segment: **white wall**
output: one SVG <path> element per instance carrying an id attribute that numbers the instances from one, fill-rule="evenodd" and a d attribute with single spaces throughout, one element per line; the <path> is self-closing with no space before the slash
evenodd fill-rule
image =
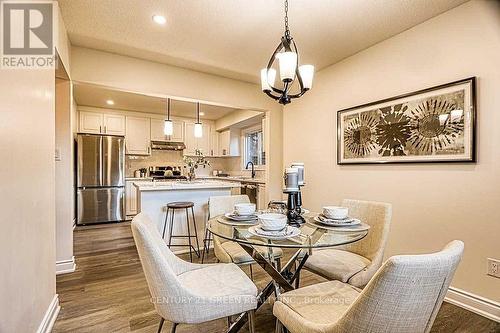
<path id="1" fill-rule="evenodd" d="M 97 84 L 135 92 L 141 92 L 147 94 L 157 94 L 190 99 L 240 108 L 268 111 L 269 129 L 270 136 L 268 141 L 269 145 L 266 151 L 271 161 L 268 166 L 267 173 L 270 198 L 281 198 L 282 168 L 282 109 L 280 105 L 263 94 L 258 85 L 194 71 L 124 56 L 78 47 L 72 47 L 71 60 L 71 77 L 75 81 Z"/>
<path id="2" fill-rule="evenodd" d="M 500 152 L 498 146 L 500 139 L 500 35 L 500 1 L 471 1 L 342 61 L 317 73 L 313 89 L 300 99 L 284 108 L 284 162 L 289 163 L 296 160 L 305 162 L 307 185 L 304 190 L 305 207 L 315 210 L 328 203 L 337 203 L 343 198 L 352 198 L 392 202 L 394 214 L 386 255 L 405 253 L 419 253 L 438 250 L 450 240 L 461 239 L 466 243 L 464 257 L 453 281 L 452 286 L 500 302 L 500 280 L 486 275 L 486 257 L 500 258 Z M 336 112 L 342 109 L 477 75 L 478 137 L 478 164 L 428 164 L 336 166 Z"/>
<path id="3" fill-rule="evenodd" d="M 54 193 L 54 82 L 54 70 L 12 70 L 0 69 L 0 114 L 2 118 L 0 122 L 0 154 L 4 160 L 0 165 L 0 177 L 2 181 L 0 188 L 0 227 L 0 332 L 35 332 L 55 295 L 55 216 Z"/>

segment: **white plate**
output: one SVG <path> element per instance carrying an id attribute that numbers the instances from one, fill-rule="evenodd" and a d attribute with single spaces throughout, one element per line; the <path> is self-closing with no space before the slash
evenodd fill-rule
<path id="1" fill-rule="evenodd" d="M 342 220 L 322 219 L 318 216 L 314 217 L 314 221 L 318 222 L 318 223 L 330 226 L 336 226 L 340 227 L 347 226 L 352 226 L 361 224 L 361 221 L 358 219 L 350 218 Z"/>
<path id="2" fill-rule="evenodd" d="M 286 228 L 286 232 L 266 231 L 262 229 L 258 224 L 257 226 L 253 226 L 248 229 L 249 233 L 255 236 L 266 238 L 274 240 L 282 240 L 295 237 L 299 235 L 300 235 L 301 232 L 299 228 L 291 226 L 287 226 Z"/>
<path id="3" fill-rule="evenodd" d="M 254 215 L 237 215 L 233 213 L 227 213 L 223 215 L 230 220 L 239 221 L 250 221 L 257 220 L 257 215 L 253 214 Z"/>

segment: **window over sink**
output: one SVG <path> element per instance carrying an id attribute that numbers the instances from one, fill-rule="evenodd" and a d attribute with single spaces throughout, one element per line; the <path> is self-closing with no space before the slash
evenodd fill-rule
<path id="1" fill-rule="evenodd" d="M 244 164 L 243 167 L 245 167 L 248 162 L 252 162 L 254 164 L 255 168 L 264 167 L 266 163 L 264 143 L 264 138 L 263 133 L 262 126 L 257 126 L 242 130 L 244 159 L 243 160 Z"/>

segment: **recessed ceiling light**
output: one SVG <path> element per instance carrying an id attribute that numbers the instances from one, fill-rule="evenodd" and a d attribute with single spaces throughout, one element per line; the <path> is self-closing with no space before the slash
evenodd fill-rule
<path id="1" fill-rule="evenodd" d="M 108 100 L 105 102 L 109 105 L 114 105 L 115 104 L 113 100 Z"/>
<path id="2" fill-rule="evenodd" d="M 154 22 L 158 24 L 163 25 L 166 23 L 166 18 L 164 16 L 160 15 L 153 15 L 152 19 L 153 19 Z"/>
<path id="3" fill-rule="evenodd" d="M 206 114 L 204 112 L 200 112 L 200 116 L 204 116 Z"/>

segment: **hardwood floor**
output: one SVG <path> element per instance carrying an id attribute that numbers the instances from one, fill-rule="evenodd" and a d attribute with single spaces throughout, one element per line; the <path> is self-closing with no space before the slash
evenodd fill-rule
<path id="1" fill-rule="evenodd" d="M 100 225 L 76 228 L 74 235 L 75 254 L 77 265 L 76 273 L 57 276 L 57 290 L 61 305 L 61 310 L 52 332 L 131 332 L 144 333 L 157 331 L 159 318 L 149 300 L 149 293 L 132 237 L 129 222 L 121 224 Z M 500 332 L 500 324 L 450 304 L 444 303 L 434 324 L 432 332 Z M 256 331 L 260 333 L 274 333 L 274 318 L 272 314 L 272 304 L 267 303 L 256 314 Z M 176 331 L 180 333 L 191 332 L 224 332 L 227 324 L 225 319 L 199 325 L 180 325 Z M 270 280 L 266 273 L 254 264 L 254 281 L 260 289 Z M 307 285 L 323 281 L 323 279 L 303 270 L 301 285 Z M 166 321 L 162 332 L 169 332 L 170 324 Z M 249 332 L 245 326 L 241 332 Z M 209 261 L 215 261 L 212 254 Z"/>

